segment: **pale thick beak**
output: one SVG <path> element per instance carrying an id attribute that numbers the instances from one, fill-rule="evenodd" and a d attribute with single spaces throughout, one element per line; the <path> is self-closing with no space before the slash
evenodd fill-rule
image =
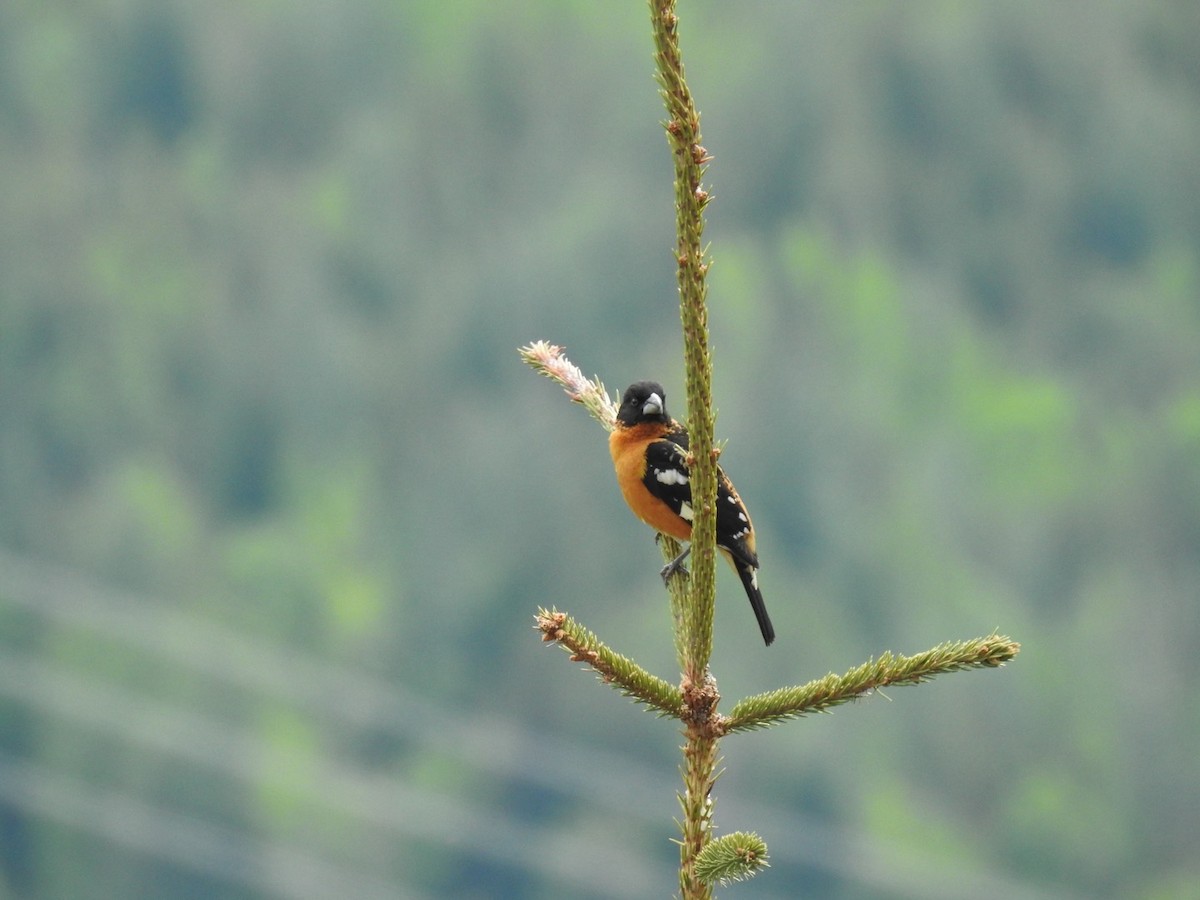
<path id="1" fill-rule="evenodd" d="M 663 410 L 663 400 L 658 394 L 652 392 L 643 405 L 641 413 L 645 416 L 652 416 L 661 415 Z"/>

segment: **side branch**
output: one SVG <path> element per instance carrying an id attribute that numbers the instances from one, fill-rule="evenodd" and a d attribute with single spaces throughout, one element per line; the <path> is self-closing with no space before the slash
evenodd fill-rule
<path id="1" fill-rule="evenodd" d="M 914 656 L 898 656 L 888 652 L 840 676 L 830 674 L 804 685 L 786 688 L 746 698 L 735 704 L 723 724 L 723 733 L 758 729 L 779 721 L 828 710 L 837 705 L 865 697 L 874 691 L 888 686 L 917 684 L 937 675 L 966 669 L 1001 666 L 1017 655 L 1021 646 L 1006 636 L 994 634 L 968 641 L 945 643 Z"/>
<path id="2" fill-rule="evenodd" d="M 603 682 L 613 685 L 623 694 L 656 710 L 660 716 L 681 718 L 684 712 L 684 698 L 680 689 L 657 677 L 605 645 L 591 632 L 562 612 L 543 609 L 538 610 L 535 627 L 543 633 L 543 641 L 557 643 L 570 654 L 572 661 L 585 663 L 595 670 Z"/>
<path id="3" fill-rule="evenodd" d="M 583 405 L 594 418 L 609 432 L 614 430 L 617 405 L 612 399 L 601 381 L 596 376 L 589 380 L 565 355 L 563 347 L 539 340 L 522 347 L 518 351 L 523 361 L 542 374 L 557 382 L 565 391 L 570 399 Z"/>

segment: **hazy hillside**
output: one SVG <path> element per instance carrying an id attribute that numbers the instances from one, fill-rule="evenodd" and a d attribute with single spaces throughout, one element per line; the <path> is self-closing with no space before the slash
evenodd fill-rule
<path id="1" fill-rule="evenodd" d="M 675 678 L 668 614 L 651 534 L 623 508 L 600 428 L 518 360 L 516 346 L 544 337 L 615 390 L 640 377 L 664 381 L 676 416 L 685 415 L 674 277 L 672 191 L 644 3 L 112 2 L 0 4 L 0 877 L 0 898 L 666 898 L 674 888 L 677 736 L 541 646 L 530 626 L 538 605 L 559 605 L 664 678 Z M 1193 3 L 680 2 L 684 50 L 710 153 L 711 313 L 722 458 L 754 513 L 777 644 L 765 650 L 733 576 L 721 573 L 714 672 L 727 699 L 848 668 L 886 649 L 907 652 L 1000 629 L 1024 644 L 1019 660 L 1000 672 L 957 676 L 765 733 L 730 739 L 717 804 L 720 829 L 757 828 L 772 847 L 772 869 L 727 895 L 769 898 L 1181 898 L 1198 884 L 1200 566 L 1200 7 Z"/>

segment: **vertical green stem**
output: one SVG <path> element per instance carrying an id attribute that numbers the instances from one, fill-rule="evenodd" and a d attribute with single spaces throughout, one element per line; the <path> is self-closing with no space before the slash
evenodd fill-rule
<path id="1" fill-rule="evenodd" d="M 702 243 L 704 224 L 703 211 L 709 198 L 701 182 L 709 156 L 700 143 L 699 116 L 686 83 L 679 47 L 674 0 L 650 0 L 655 44 L 656 75 L 668 116 L 665 128 L 674 163 L 678 278 L 681 317 L 684 336 L 689 435 L 693 459 L 691 470 L 694 513 L 692 541 L 691 615 L 685 619 L 690 658 L 684 673 L 696 683 L 704 679 L 712 648 L 712 624 L 715 589 L 715 523 L 716 463 L 713 451 L 714 425 L 711 396 L 711 372 L 706 301 L 706 276 L 708 268 Z"/>
<path id="2" fill-rule="evenodd" d="M 706 301 L 706 276 L 708 268 L 703 244 L 704 210 L 709 198 L 701 183 L 709 156 L 700 143 L 700 118 L 685 80 L 679 44 L 675 0 L 649 0 L 655 47 L 656 75 L 668 116 L 664 125 L 674 165 L 677 243 L 676 256 L 685 357 L 693 509 L 690 593 L 681 606 L 682 641 L 676 637 L 683 670 L 683 692 L 687 709 L 683 767 L 680 888 L 683 900 L 710 900 L 711 888 L 694 877 L 694 860 L 712 837 L 713 787 L 717 762 L 717 740 L 711 728 L 719 695 L 707 671 L 712 649 L 712 628 L 715 593 L 716 462 L 711 391 L 711 368 Z"/>
<path id="3" fill-rule="evenodd" d="M 709 900 L 712 895 L 711 887 L 694 876 L 694 860 L 711 838 L 713 827 L 713 804 L 712 791 L 717 761 L 717 742 L 715 738 L 694 734 L 689 730 L 682 769 L 685 788 L 680 800 L 684 815 L 682 823 L 680 882 L 681 897 L 685 900 Z"/>

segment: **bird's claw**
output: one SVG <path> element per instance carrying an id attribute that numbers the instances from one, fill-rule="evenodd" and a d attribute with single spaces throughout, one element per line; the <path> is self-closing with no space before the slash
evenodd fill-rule
<path id="1" fill-rule="evenodd" d="M 685 576 L 689 575 L 688 569 L 683 564 L 691 549 L 690 546 L 681 553 L 662 568 L 660 574 L 665 586 L 669 584 L 670 578 L 677 573 L 681 573 Z"/>

